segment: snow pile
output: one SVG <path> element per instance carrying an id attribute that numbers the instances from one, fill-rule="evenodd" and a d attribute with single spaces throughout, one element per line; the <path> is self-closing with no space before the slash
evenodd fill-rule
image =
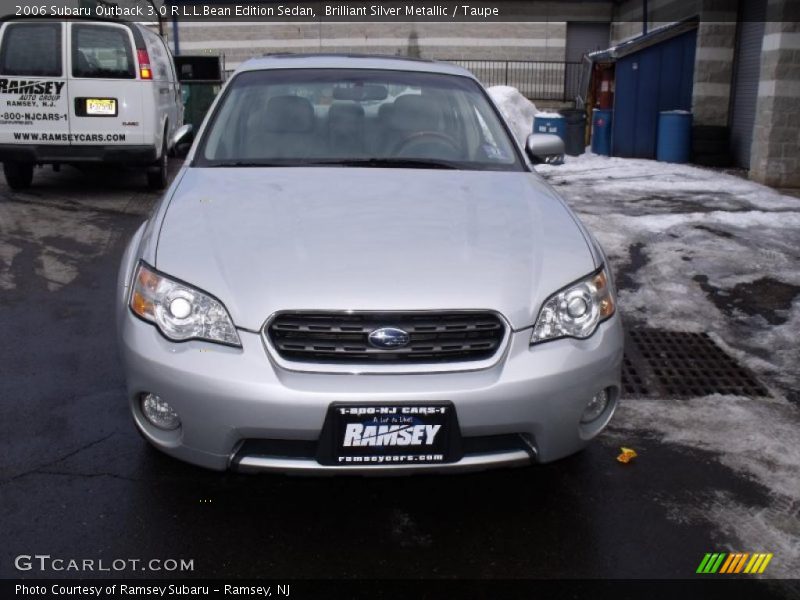
<path id="1" fill-rule="evenodd" d="M 524 147 L 527 137 L 532 133 L 534 118 L 538 112 L 536 106 L 521 94 L 516 88 L 509 86 L 492 86 L 487 91 L 508 123 L 519 144 Z"/>
<path id="2" fill-rule="evenodd" d="M 553 112 L 537 112 L 535 116 L 541 118 L 551 119 L 556 118 L 564 118 L 561 114 Z"/>

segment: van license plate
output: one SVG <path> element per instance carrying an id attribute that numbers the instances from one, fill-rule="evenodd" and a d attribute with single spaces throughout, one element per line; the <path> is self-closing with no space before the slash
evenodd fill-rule
<path id="1" fill-rule="evenodd" d="M 86 115 L 95 115 L 112 116 L 117 114 L 116 99 L 108 99 L 86 98 Z"/>

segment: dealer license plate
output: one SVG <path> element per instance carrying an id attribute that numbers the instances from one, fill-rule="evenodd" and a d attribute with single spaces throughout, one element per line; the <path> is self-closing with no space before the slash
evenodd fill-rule
<path id="1" fill-rule="evenodd" d="M 320 441 L 318 461 L 324 464 L 343 466 L 436 464 L 452 462 L 460 458 L 460 433 L 454 406 L 449 402 L 406 404 L 365 404 L 335 403 L 330 406 Z"/>
<path id="2" fill-rule="evenodd" d="M 93 115 L 112 116 L 116 115 L 117 110 L 116 99 L 86 98 L 86 111 L 87 115 Z"/>

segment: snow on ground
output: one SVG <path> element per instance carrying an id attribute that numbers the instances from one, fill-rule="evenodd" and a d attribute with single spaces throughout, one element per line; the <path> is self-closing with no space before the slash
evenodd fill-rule
<path id="1" fill-rule="evenodd" d="M 723 349 L 750 367 L 771 390 L 775 398 L 757 399 L 712 395 L 688 400 L 635 398 L 622 400 L 607 436 L 622 445 L 639 435 L 703 452 L 739 476 L 763 486 L 770 498 L 766 506 L 755 506 L 728 492 L 698 486 L 696 502 L 676 504 L 670 489 L 659 500 L 675 522 L 705 521 L 713 525 L 730 551 L 767 551 L 775 553 L 768 577 L 797 577 L 800 563 L 800 357 L 800 201 L 737 176 L 702 168 L 651 161 L 587 155 L 568 157 L 562 166 L 539 165 L 537 169 L 562 195 L 604 247 L 617 278 L 620 310 L 627 324 L 638 323 L 666 330 L 708 332 Z M 523 146 L 538 110 L 513 88 L 498 87 L 488 90 Z"/>
<path id="2" fill-rule="evenodd" d="M 567 201 L 603 245 L 618 280 L 620 309 L 626 321 L 668 330 L 709 332 L 722 348 L 752 369 L 774 394 L 771 399 L 712 396 L 687 400 L 665 399 L 623 399 L 608 435 L 621 442 L 638 432 L 667 443 L 710 453 L 721 465 L 765 487 L 770 499 L 767 506 L 749 506 L 730 494 L 717 492 L 711 502 L 679 506 L 665 505 L 675 521 L 703 519 L 713 524 L 734 550 L 767 548 L 776 555 L 769 576 L 794 578 L 800 569 L 800 414 L 800 342 L 800 201 L 740 177 L 708 169 L 643 160 L 612 158 L 589 154 L 568 158 L 564 166 L 540 166 L 536 168 Z"/>
<path id="3" fill-rule="evenodd" d="M 800 327 L 800 200 L 736 176 L 696 167 L 645 160 L 611 158 L 589 154 L 568 158 L 562 167 L 541 166 L 536 169 L 561 193 L 602 244 L 618 277 L 620 305 L 626 316 L 651 326 L 674 330 L 709 332 L 766 381 L 776 385 L 790 396 L 800 390 L 800 344 L 796 341 Z"/>
<path id="4" fill-rule="evenodd" d="M 665 442 L 696 448 L 717 454 L 721 464 L 745 475 L 750 479 L 781 495 L 790 497 L 800 495 L 800 430 L 797 426 L 797 408 L 779 399 L 765 399 L 755 400 L 734 396 L 711 395 L 706 397 L 675 401 L 640 398 L 625 402 L 614 418 L 614 431 L 642 430 L 654 428 Z M 797 533 L 800 537 L 800 523 L 796 523 Z M 697 436 L 697 431 L 702 431 L 702 436 Z"/>
<path id="5" fill-rule="evenodd" d="M 676 330 L 710 332 L 721 345 L 792 398 L 795 392 L 800 401 L 800 345 L 796 339 L 800 326 L 800 200 L 734 175 L 697 167 L 646 160 L 613 158 L 587 153 L 578 157 L 567 157 L 564 166 L 539 165 L 536 169 L 560 192 L 602 244 L 618 277 L 620 304 L 626 316 L 651 326 Z M 488 90 L 523 146 L 538 108 L 511 86 L 495 86 Z"/>
<path id="6" fill-rule="evenodd" d="M 763 549 L 776 554 L 769 573 L 769 577 L 794 578 L 800 568 L 800 522 L 797 518 L 800 502 L 800 436 L 796 406 L 781 400 L 755 400 L 733 396 L 716 395 L 684 401 L 657 399 L 625 399 L 617 411 L 609 436 L 625 446 L 636 432 L 646 431 L 655 432 L 660 441 L 712 453 L 718 462 L 744 477 L 760 484 L 770 492 L 768 506 L 748 506 L 734 495 L 717 490 L 708 497 L 699 494 L 693 504 L 677 504 L 668 493 L 658 499 L 667 509 L 668 518 L 680 523 L 706 520 L 714 525 L 726 539 L 735 539 L 727 550 L 734 551 Z"/>
<path id="7" fill-rule="evenodd" d="M 768 507 L 753 506 L 742 503 L 731 493 L 718 490 L 711 494 L 697 497 L 695 505 L 678 504 L 667 498 L 659 499 L 667 510 L 668 518 L 675 523 L 686 524 L 712 522 L 720 534 L 727 539 L 736 539 L 738 543 L 731 543 L 721 547 L 714 545 L 714 549 L 732 552 L 751 551 L 772 552 L 774 556 L 765 575 L 777 579 L 796 579 L 800 565 L 798 544 L 797 505 L 784 497 L 772 499 Z M 793 598 L 799 597 L 796 592 Z"/>

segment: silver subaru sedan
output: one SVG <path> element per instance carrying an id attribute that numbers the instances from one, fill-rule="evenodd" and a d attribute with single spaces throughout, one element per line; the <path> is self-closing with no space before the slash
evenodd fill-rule
<path id="1" fill-rule="evenodd" d="M 151 445 L 179 459 L 216 470 L 370 474 L 461 471 L 553 461 L 579 451 L 609 423 L 619 398 L 623 338 L 613 282 L 601 248 L 561 199 L 532 168 L 552 141 L 531 137 L 523 149 L 482 86 L 468 71 L 448 64 L 391 58 L 331 56 L 275 56 L 245 62 L 226 84 L 195 137 L 184 127 L 173 141 L 188 148 L 185 163 L 149 220 L 135 233 L 123 257 L 118 282 L 117 319 L 128 399 L 136 427 Z"/>

